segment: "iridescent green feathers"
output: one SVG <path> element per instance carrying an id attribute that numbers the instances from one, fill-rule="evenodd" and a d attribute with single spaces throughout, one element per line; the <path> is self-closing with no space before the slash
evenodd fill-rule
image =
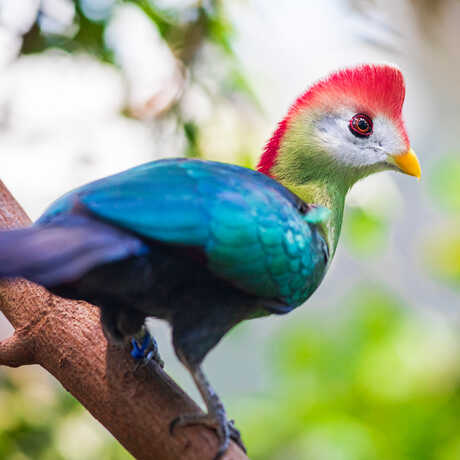
<path id="1" fill-rule="evenodd" d="M 87 185 L 67 195 L 51 206 L 40 221 L 44 222 L 59 214 L 73 212 L 75 205 L 81 206 L 95 216 L 140 236 L 167 244 L 197 248 L 204 252 L 208 268 L 216 275 L 227 280 L 244 291 L 261 297 L 278 300 L 292 307 L 299 305 L 317 288 L 327 264 L 328 249 L 316 225 L 328 219 L 328 210 L 321 207 L 310 207 L 274 180 L 258 172 L 236 166 L 203 161 L 175 159 L 149 163 Z"/>

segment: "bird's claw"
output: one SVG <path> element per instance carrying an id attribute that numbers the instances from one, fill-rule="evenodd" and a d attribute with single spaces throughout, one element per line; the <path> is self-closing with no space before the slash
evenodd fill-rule
<path id="1" fill-rule="evenodd" d="M 247 452 L 238 429 L 234 425 L 234 420 L 228 421 L 223 417 L 218 417 L 214 418 L 207 414 L 186 414 L 178 417 L 173 420 L 170 425 L 170 434 L 173 435 L 176 428 L 199 424 L 204 425 L 216 431 L 220 442 L 218 451 L 213 460 L 220 460 L 228 448 L 231 440 L 233 440 L 242 450 L 245 454 Z"/>
<path id="2" fill-rule="evenodd" d="M 164 363 L 159 354 L 158 345 L 155 339 L 145 330 L 142 335 L 139 339 L 135 338 L 131 339 L 132 350 L 131 351 L 131 356 L 137 361 L 136 368 L 140 366 L 144 366 L 151 362 L 155 362 L 162 368 L 164 367 Z"/>
<path id="3" fill-rule="evenodd" d="M 234 420 L 229 420 L 228 425 L 230 433 L 230 437 L 243 451 L 246 455 L 247 451 L 246 448 L 242 440 L 240 431 L 235 427 Z"/>

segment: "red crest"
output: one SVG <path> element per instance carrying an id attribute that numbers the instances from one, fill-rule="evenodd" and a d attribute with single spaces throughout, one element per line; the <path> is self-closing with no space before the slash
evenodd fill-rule
<path id="1" fill-rule="evenodd" d="M 388 65 L 376 65 L 367 64 L 356 67 L 344 69 L 333 73 L 316 83 L 300 96 L 290 108 L 287 115 L 279 124 L 271 139 L 267 143 L 257 169 L 269 176 L 277 156 L 281 141 L 289 125 L 291 119 L 299 112 L 303 110 L 323 109 L 328 110 L 343 104 L 354 107 L 356 111 L 366 113 L 372 117 L 377 114 L 384 115 L 393 120 L 397 125 L 405 142 L 409 144 L 408 137 L 401 117 L 402 107 L 405 96 L 405 86 L 403 76 L 399 69 Z"/>

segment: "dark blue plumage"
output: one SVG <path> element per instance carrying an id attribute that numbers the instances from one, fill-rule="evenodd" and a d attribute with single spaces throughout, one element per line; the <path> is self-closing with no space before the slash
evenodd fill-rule
<path id="1" fill-rule="evenodd" d="M 286 313 L 306 300 L 320 283 L 328 263 L 328 248 L 318 226 L 328 213 L 324 208 L 309 206 L 277 182 L 261 173 L 236 166 L 197 160 L 174 159 L 149 163 L 86 185 L 57 200 L 32 227 L 0 234 L 0 277 L 21 276 L 43 284 L 59 295 L 86 300 L 100 307 L 105 330 L 113 339 L 122 340 L 139 332 L 147 315 L 167 319 L 173 327 L 173 342 L 178 356 L 191 372 L 205 399 L 210 417 L 226 435 L 236 437 L 234 427 L 227 427 L 223 406 L 210 396 L 210 388 L 199 366 L 205 355 L 229 329 L 242 320 L 271 313 Z"/>

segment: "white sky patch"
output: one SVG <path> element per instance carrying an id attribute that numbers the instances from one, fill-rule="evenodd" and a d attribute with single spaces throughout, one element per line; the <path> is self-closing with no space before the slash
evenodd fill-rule
<path id="1" fill-rule="evenodd" d="M 237 27 L 237 34 L 235 48 L 253 81 L 255 90 L 274 121 L 282 116 L 290 104 L 314 81 L 339 68 L 362 62 L 382 60 L 382 53 L 359 42 L 351 27 L 352 15 L 342 1 L 334 0 L 327 2 L 308 2 L 308 7 L 304 0 L 294 0 L 284 3 L 281 15 L 278 1 L 253 0 L 249 2 L 234 2 L 226 4 Z"/>
<path id="2" fill-rule="evenodd" d="M 404 201 L 401 193 L 391 176 L 392 172 L 386 172 L 373 175 L 357 182 L 352 188 L 347 197 L 347 206 L 359 207 L 363 209 L 367 212 L 381 217 L 390 218 L 400 215 Z"/>
<path id="3" fill-rule="evenodd" d="M 70 0 L 41 0 L 41 10 L 47 19 L 47 23 L 50 24 L 54 23 L 55 30 L 47 30 L 47 32 L 59 33 L 60 32 L 71 26 L 74 18 L 75 10 L 75 4 Z"/>
<path id="4" fill-rule="evenodd" d="M 29 30 L 35 20 L 38 10 L 40 4 L 40 0 L 0 0 L 0 24 L 4 27 L 6 27 L 10 30 L 19 34 L 24 33 Z"/>
<path id="5" fill-rule="evenodd" d="M 150 128 L 144 124 L 120 115 L 124 96 L 124 87 L 120 74 L 112 67 L 86 56 L 70 56 L 63 53 L 49 52 L 42 55 L 23 57 L 5 71 L 0 79 L 0 109 L 8 113 L 7 125 L 2 125 L 0 112 L 0 153 L 1 177 L 33 218 L 37 218 L 47 205 L 63 193 L 77 186 L 100 177 L 120 171 L 155 158 L 155 144 Z"/>
<path id="6" fill-rule="evenodd" d="M 74 57 L 61 52 L 48 52 L 42 55 L 34 55 L 21 58 L 10 68 L 4 81 L 8 87 L 8 96 L 13 123 L 17 120 L 23 125 L 42 131 L 55 131 L 63 125 L 78 122 L 86 122 L 90 119 L 94 121 L 102 118 L 111 116 L 122 109 L 123 104 L 124 90 L 121 78 L 117 71 L 111 66 L 102 64 L 93 58 L 83 55 Z"/>
<path id="7" fill-rule="evenodd" d="M 99 21 L 107 19 L 116 0 L 80 0 L 80 4 L 83 12 L 85 16 L 94 21 Z"/>
<path id="8" fill-rule="evenodd" d="M 117 61 L 121 66 L 128 81 L 130 90 L 129 97 L 129 104 L 134 112 L 142 118 L 159 113 L 172 103 L 179 94 L 183 85 L 183 80 L 178 63 L 171 51 L 160 35 L 156 27 L 137 6 L 125 5 L 117 8 L 106 32 L 106 39 L 109 47 L 114 50 Z"/>

